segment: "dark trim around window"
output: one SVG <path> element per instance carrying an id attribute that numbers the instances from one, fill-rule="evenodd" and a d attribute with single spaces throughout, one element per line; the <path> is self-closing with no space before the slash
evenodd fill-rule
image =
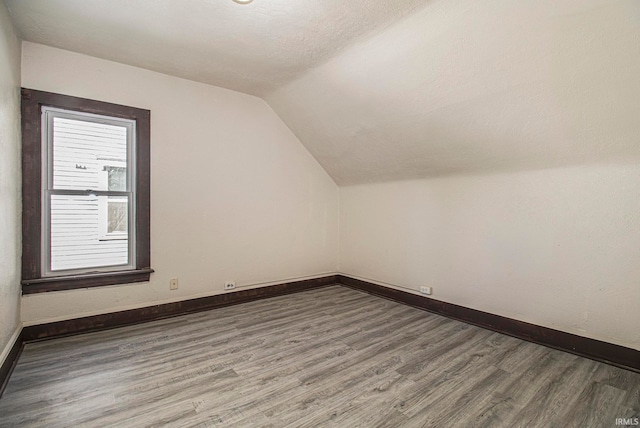
<path id="1" fill-rule="evenodd" d="M 64 95 L 22 88 L 22 177 L 23 219 L 22 234 L 22 290 L 25 294 L 148 281 L 152 270 L 150 266 L 150 111 L 142 109 Z M 135 270 L 93 273 L 42 278 L 41 273 L 41 106 L 48 106 L 127 119 L 136 121 L 136 229 L 136 265 Z"/>

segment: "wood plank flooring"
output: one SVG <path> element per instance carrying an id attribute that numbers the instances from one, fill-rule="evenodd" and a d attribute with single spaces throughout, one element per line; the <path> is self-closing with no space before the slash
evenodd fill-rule
<path id="1" fill-rule="evenodd" d="M 324 427 L 616 427 L 616 418 L 640 418 L 640 375 L 452 320 L 340 286 L 334 286 L 133 326 L 35 343 L 27 344 L 0 402 L 0 427 Z"/>

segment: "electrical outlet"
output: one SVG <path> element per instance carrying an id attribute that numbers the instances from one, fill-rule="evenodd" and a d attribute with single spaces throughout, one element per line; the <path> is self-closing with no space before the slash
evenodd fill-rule
<path id="1" fill-rule="evenodd" d="M 178 283 L 178 278 L 171 278 L 170 281 L 170 290 L 177 290 L 179 286 Z"/>
<path id="2" fill-rule="evenodd" d="M 420 291 L 422 294 L 431 295 L 432 293 L 432 287 L 420 287 Z"/>
<path id="3" fill-rule="evenodd" d="M 227 281 L 224 286 L 225 290 L 231 290 L 235 288 L 236 287 L 236 283 L 232 281 Z"/>

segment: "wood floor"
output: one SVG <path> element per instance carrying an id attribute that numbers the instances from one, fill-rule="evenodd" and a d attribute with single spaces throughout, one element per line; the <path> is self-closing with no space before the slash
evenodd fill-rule
<path id="1" fill-rule="evenodd" d="M 452 320 L 340 286 L 330 287 L 139 325 L 48 341 L 27 344 L 0 403 L 0 427 L 144 427 L 148 426 L 209 427 L 616 427 L 616 418 L 632 418 L 640 416 L 640 375 Z"/>

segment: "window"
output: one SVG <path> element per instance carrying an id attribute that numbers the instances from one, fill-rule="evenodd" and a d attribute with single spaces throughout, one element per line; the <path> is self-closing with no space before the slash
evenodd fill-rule
<path id="1" fill-rule="evenodd" d="M 98 223 L 100 232 L 99 237 L 100 241 L 109 240 L 123 240 L 130 239 L 128 232 L 128 216 L 129 210 L 128 198 L 116 195 L 99 198 L 99 212 Z M 109 191 L 124 191 L 126 188 L 126 175 L 127 171 L 126 162 L 122 159 L 108 160 L 100 159 L 99 166 L 99 189 Z"/>
<path id="2" fill-rule="evenodd" d="M 147 281 L 151 272 L 149 241 L 149 111 L 106 103 L 27 89 L 22 89 L 23 150 L 23 266 L 22 273 L 23 293 L 29 293 L 125 283 Z"/>
<path id="3" fill-rule="evenodd" d="M 131 162 L 135 148 L 135 121 L 100 115 L 89 114 L 45 106 L 42 110 L 42 128 L 44 132 L 42 140 L 42 196 L 42 270 L 43 276 L 53 276 L 61 274 L 84 273 L 96 270 L 117 270 L 132 269 L 135 256 L 135 236 L 128 224 L 133 224 L 133 213 L 132 204 L 135 199 L 135 165 Z"/>

